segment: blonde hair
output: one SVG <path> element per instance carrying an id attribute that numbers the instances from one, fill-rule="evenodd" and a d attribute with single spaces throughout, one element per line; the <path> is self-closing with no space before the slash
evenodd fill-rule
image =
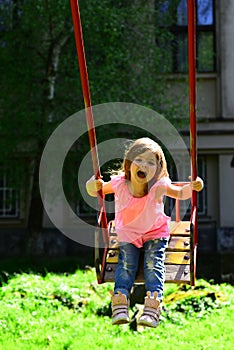
<path id="1" fill-rule="evenodd" d="M 155 174 L 152 180 L 146 186 L 146 194 L 154 183 L 163 177 L 169 177 L 167 169 L 167 164 L 164 153 L 161 147 L 158 143 L 147 137 L 143 137 L 136 140 L 131 143 L 129 147 L 125 152 L 121 171 L 122 171 L 126 180 L 131 180 L 131 175 L 130 171 L 131 165 L 134 159 L 139 155 L 147 151 L 153 152 L 151 153 L 155 155 L 157 165 L 157 169 Z"/>

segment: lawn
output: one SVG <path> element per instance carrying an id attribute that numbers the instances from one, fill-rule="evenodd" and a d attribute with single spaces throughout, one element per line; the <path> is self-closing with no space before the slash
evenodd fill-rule
<path id="1" fill-rule="evenodd" d="M 155 349 L 162 348 L 166 350 L 177 349 L 185 350 L 194 349 L 228 350 L 234 349 L 233 324 L 234 319 L 233 286 L 226 284 L 216 285 L 203 281 L 197 281 L 197 289 L 181 288 L 175 285 L 166 285 L 165 302 L 160 325 L 155 329 L 136 327 L 134 321 L 131 325 L 111 326 L 110 309 L 110 296 L 108 291 L 113 288 L 112 284 L 97 285 L 95 277 L 95 273 L 92 269 L 88 271 L 79 270 L 74 273 L 60 274 L 51 273 L 41 274 L 30 273 L 12 274 L 2 285 L 0 289 L 0 348 L 5 350 L 64 349 L 86 350 L 95 349 L 118 349 L 131 350 L 137 347 L 144 349 Z M 132 317 L 138 305 L 129 311 Z"/>

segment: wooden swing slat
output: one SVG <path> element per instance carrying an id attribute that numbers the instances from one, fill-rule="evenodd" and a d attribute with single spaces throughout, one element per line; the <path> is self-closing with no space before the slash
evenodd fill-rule
<path id="1" fill-rule="evenodd" d="M 179 264 L 188 265 L 190 261 L 190 255 L 188 251 L 167 251 L 166 254 L 165 261 L 165 265 L 170 264 L 174 264 L 178 265 Z M 107 254 L 106 261 L 106 263 L 117 264 L 118 262 L 118 260 L 119 250 L 109 250 Z"/>
<path id="2" fill-rule="evenodd" d="M 166 283 L 189 284 L 190 282 L 190 269 L 189 265 L 167 265 L 166 269 L 165 280 Z M 106 269 L 109 270 L 105 277 L 105 282 L 112 282 L 114 281 L 117 264 L 109 264 L 109 262 L 106 266 Z M 144 283 L 144 278 L 143 271 L 139 270 L 137 276 L 135 283 Z"/>
<path id="3" fill-rule="evenodd" d="M 165 282 L 167 283 L 188 284 L 190 283 L 190 268 L 189 264 L 180 264 L 176 265 L 166 265 Z M 113 282 L 115 279 L 116 267 L 117 269 L 117 264 L 106 263 L 106 267 L 105 282 Z M 139 269 L 137 273 L 137 277 L 135 281 L 135 284 L 142 283 L 144 283 L 143 263 L 139 264 Z"/>
<path id="4" fill-rule="evenodd" d="M 171 236 L 170 241 L 170 243 L 167 249 L 169 251 L 190 251 L 190 239 L 189 235 L 185 236 Z"/>
<path id="5" fill-rule="evenodd" d="M 106 259 L 106 263 L 108 263 L 117 264 L 118 262 L 119 250 L 112 250 L 108 251 Z"/>
<path id="6" fill-rule="evenodd" d="M 165 261 L 165 265 L 170 264 L 174 264 L 178 265 L 179 264 L 188 265 L 190 262 L 190 256 L 189 252 L 185 251 L 186 252 L 171 251 L 167 251 L 166 254 Z"/>
<path id="7" fill-rule="evenodd" d="M 166 266 L 165 282 L 168 283 L 174 283 L 181 284 L 179 283 L 189 284 L 190 282 L 190 266 L 188 265 L 183 265 L 185 264 L 181 265 L 170 265 Z"/>
<path id="8" fill-rule="evenodd" d="M 175 221 L 171 221 L 169 225 L 170 234 L 173 235 L 177 235 L 181 236 L 182 235 L 187 236 L 190 231 L 190 222 L 188 221 L 181 221 L 177 222 Z"/>

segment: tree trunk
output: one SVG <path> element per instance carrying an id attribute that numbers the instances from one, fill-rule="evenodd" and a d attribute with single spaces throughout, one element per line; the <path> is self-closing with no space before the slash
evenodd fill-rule
<path id="1" fill-rule="evenodd" d="M 46 69 L 46 74 L 43 100 L 44 100 L 42 108 L 43 112 L 43 116 L 38 124 L 38 130 L 40 130 L 37 148 L 37 154 L 34 160 L 34 166 L 32 178 L 31 195 L 28 217 L 28 232 L 26 240 L 26 247 L 25 251 L 27 256 L 37 254 L 38 250 L 39 236 L 43 226 L 44 209 L 42 200 L 40 195 L 39 184 L 39 176 L 40 162 L 46 140 L 43 140 L 44 129 L 45 131 L 47 129 L 46 125 L 48 122 L 53 120 L 53 103 L 55 95 L 56 81 L 58 70 L 59 60 L 62 48 L 65 46 L 71 34 L 70 30 L 67 34 L 60 33 L 58 37 L 54 38 L 53 34 L 50 30 L 50 43 L 48 50 Z M 40 252 L 43 250 L 43 246 L 39 248 Z"/>

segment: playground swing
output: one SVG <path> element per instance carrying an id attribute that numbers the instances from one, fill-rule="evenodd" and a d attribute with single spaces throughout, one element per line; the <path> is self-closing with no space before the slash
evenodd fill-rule
<path id="1" fill-rule="evenodd" d="M 166 276 L 166 282 L 173 283 L 185 283 L 194 286 L 196 277 L 196 256 L 198 236 L 197 219 L 197 193 L 193 190 L 191 202 L 191 210 L 190 221 L 180 221 L 180 202 L 176 199 L 176 220 L 170 223 L 170 239 L 165 258 Z M 98 217 L 98 226 L 95 232 L 95 264 L 98 283 L 113 282 L 115 277 L 115 272 L 118 261 L 119 248 L 118 237 L 115 231 L 114 219 L 108 223 L 104 205 L 104 199 L 100 190 L 98 197 L 99 216 Z M 101 178 L 96 138 L 92 109 L 85 55 L 79 7 L 78 0 L 70 0 L 78 60 L 88 128 L 89 140 L 93 165 L 93 169 L 96 179 Z M 190 147 L 191 169 L 191 180 L 195 180 L 197 176 L 197 160 L 196 137 L 196 91 L 195 34 L 195 0 L 188 0 L 188 55 L 189 77 L 189 96 L 190 118 Z M 143 257 L 140 256 L 139 266 L 135 282 L 144 283 L 143 266 Z M 101 239 L 104 244 L 104 248 L 100 248 L 99 244 Z"/>

